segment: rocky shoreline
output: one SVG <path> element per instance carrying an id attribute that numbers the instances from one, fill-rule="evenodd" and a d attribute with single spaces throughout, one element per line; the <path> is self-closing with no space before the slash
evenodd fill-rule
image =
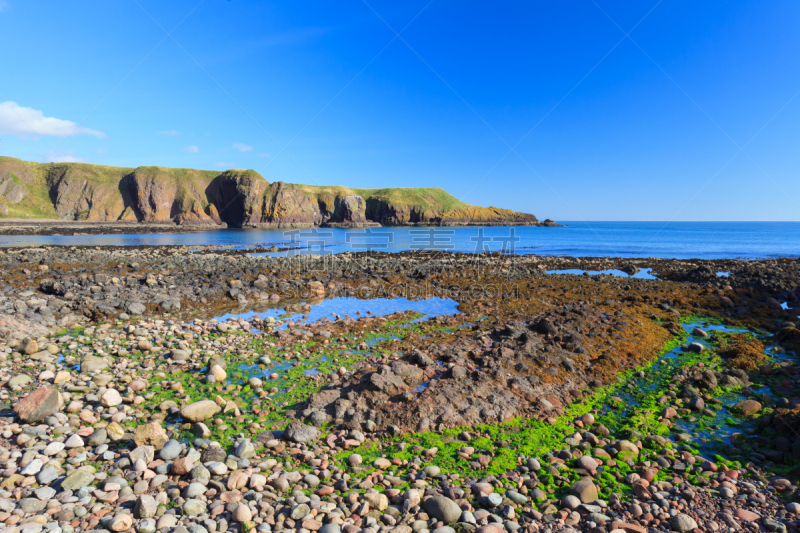
<path id="1" fill-rule="evenodd" d="M 60 220 L 44 220 L 0 219 L 0 235 L 18 236 L 31 235 L 51 236 L 144 234 L 153 233 L 188 233 L 224 230 L 228 228 L 227 224 L 178 224 L 171 222 L 148 223 L 144 222 L 95 222 Z M 281 222 L 269 223 L 245 224 L 242 228 L 261 229 L 305 229 L 318 227 L 323 228 L 371 228 L 384 227 L 379 222 L 332 222 L 317 224 L 308 222 L 286 223 Z M 548 220 L 542 223 L 503 221 L 494 223 L 490 222 L 447 222 L 439 224 L 431 224 L 431 222 L 398 224 L 400 226 L 430 227 L 446 226 L 450 227 L 469 226 L 516 226 L 561 227 L 560 225 Z"/>
<path id="2" fill-rule="evenodd" d="M 404 253 L 367 253 L 317 257 L 260 257 L 221 247 L 47 247 L 6 247 L 0 254 L 0 456 L 5 468 L 0 477 L 0 519 L 4 533 L 111 531 L 210 533 L 229 531 L 349 533 L 395 531 L 406 533 L 581 531 L 594 533 L 668 531 L 782 531 L 798 529 L 800 456 L 799 260 L 717 261 Z M 398 296 L 452 298 L 460 313 L 421 321 L 414 311 L 374 316 L 370 299 Z M 310 322 L 304 320 L 321 301 L 358 297 L 360 314 Z M 613 270 L 636 274 L 647 269 L 656 279 L 600 275 L 547 274 L 555 270 Z"/>

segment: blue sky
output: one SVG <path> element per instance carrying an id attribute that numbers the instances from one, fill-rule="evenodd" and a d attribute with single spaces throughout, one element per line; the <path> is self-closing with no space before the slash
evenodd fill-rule
<path id="1" fill-rule="evenodd" d="M 0 0 L 0 154 L 31 160 L 75 160 L 122 166 L 154 165 L 211 169 L 253 168 L 270 181 L 369 187 L 440 186 L 466 202 L 511 208 L 558 220 L 798 220 L 800 216 L 800 31 L 800 3 L 793 0 L 688 2 L 683 0 L 641 1 L 579 0 L 487 3 L 440 0 L 322 2 L 89 0 L 79 2 Z"/>

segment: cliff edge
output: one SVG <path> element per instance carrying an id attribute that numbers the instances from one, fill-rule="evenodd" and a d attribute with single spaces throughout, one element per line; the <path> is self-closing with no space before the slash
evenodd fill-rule
<path id="1" fill-rule="evenodd" d="M 131 168 L 75 163 L 32 163 L 9 157 L 0 157 L 0 218 L 43 219 L 95 222 L 136 222 L 239 227 L 283 227 L 401 225 L 556 225 L 551 220 L 540 222 L 534 215 L 493 207 L 481 207 L 464 203 L 440 188 L 406 188 L 354 189 L 338 186 L 316 186 L 269 182 L 254 170 L 228 170 L 223 172 L 150 166 Z"/>

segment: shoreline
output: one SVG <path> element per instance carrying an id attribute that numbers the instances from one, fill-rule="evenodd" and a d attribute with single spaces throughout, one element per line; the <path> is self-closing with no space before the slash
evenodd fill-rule
<path id="1" fill-rule="evenodd" d="M 31 235 L 46 236 L 97 235 L 166 233 L 197 233 L 207 231 L 216 231 L 228 229 L 295 229 L 318 228 L 366 228 L 389 227 L 455 227 L 498 226 L 521 227 L 525 226 L 544 227 L 563 227 L 557 224 L 492 222 L 470 222 L 456 223 L 446 222 L 438 224 L 419 223 L 396 225 L 382 225 L 376 222 L 354 223 L 328 223 L 320 225 L 304 223 L 279 223 L 245 224 L 239 228 L 213 224 L 177 224 L 170 222 L 94 222 L 63 220 L 31 219 L 0 219 L 0 235 L 17 236 Z"/>
<path id="2" fill-rule="evenodd" d="M 222 245 L 117 247 L 55 245 L 0 248 L 0 405 L 3 409 L 1 454 L 8 453 L 0 496 L 21 513 L 0 516 L 10 533 L 53 523 L 64 533 L 82 531 L 198 533 L 312 531 L 331 533 L 437 532 L 501 533 L 689 531 L 715 523 L 717 530 L 746 522 L 797 529 L 800 507 L 783 499 L 797 491 L 793 449 L 800 441 L 784 429 L 800 416 L 800 333 L 798 329 L 800 260 L 721 261 L 480 255 L 451 253 L 349 253 L 320 257 L 257 257 Z M 383 315 L 373 299 L 402 295 L 411 299 L 431 295 L 454 299 L 458 313 L 421 318 L 418 312 L 393 309 Z M 647 269 L 660 279 L 547 273 L 550 269 Z M 328 300 L 324 320 L 313 310 Z M 726 434 L 717 441 L 713 427 L 721 424 Z M 348 297 L 349 307 L 336 307 L 338 297 Z M 721 400 L 736 394 L 735 407 Z"/>

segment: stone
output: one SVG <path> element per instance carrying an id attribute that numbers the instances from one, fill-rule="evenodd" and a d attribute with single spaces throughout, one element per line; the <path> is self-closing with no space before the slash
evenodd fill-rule
<path id="1" fill-rule="evenodd" d="M 108 437 L 111 441 L 118 441 L 124 439 L 125 432 L 123 428 L 116 422 L 112 421 L 105 429 Z"/>
<path id="2" fill-rule="evenodd" d="M 579 458 L 576 462 L 577 466 L 584 469 L 593 474 L 595 474 L 598 466 L 599 466 L 596 460 L 589 456 L 586 455 Z"/>
<path id="3" fill-rule="evenodd" d="M 381 493 L 367 493 L 362 496 L 362 499 L 368 503 L 371 509 L 382 511 L 388 508 L 389 501 L 386 495 Z"/>
<path id="4" fill-rule="evenodd" d="M 166 443 L 160 451 L 159 454 L 160 459 L 167 461 L 171 461 L 180 456 L 182 450 L 182 446 L 180 442 L 176 440 L 172 439 Z"/>
<path id="5" fill-rule="evenodd" d="M 572 510 L 576 509 L 582 504 L 581 499 L 573 495 L 568 495 L 563 498 L 561 502 L 563 507 Z"/>
<path id="6" fill-rule="evenodd" d="M 63 490 L 69 490 L 74 491 L 89 484 L 94 481 L 94 473 L 89 468 L 91 467 L 83 467 L 72 472 L 62 481 L 61 486 Z"/>
<path id="7" fill-rule="evenodd" d="M 37 482 L 41 485 L 45 485 L 52 482 L 57 478 L 59 474 L 55 467 L 51 465 L 46 465 L 36 476 Z"/>
<path id="8" fill-rule="evenodd" d="M 41 421 L 45 418 L 58 412 L 63 408 L 64 404 L 63 398 L 58 390 L 47 387 L 41 387 L 32 392 L 17 402 L 14 408 L 14 412 L 24 421 L 29 423 Z"/>
<path id="9" fill-rule="evenodd" d="M 758 521 L 761 517 L 760 515 L 754 512 L 743 509 L 734 509 L 732 512 L 733 516 L 738 519 L 743 521 L 754 522 Z"/>
<path id="10" fill-rule="evenodd" d="M 202 400 L 183 407 L 180 411 L 182 417 L 192 422 L 202 422 L 218 413 L 220 410 L 219 406 L 212 400 Z"/>
<path id="11" fill-rule="evenodd" d="M 583 478 L 574 483 L 570 488 L 570 493 L 580 499 L 582 503 L 591 503 L 598 499 L 598 490 L 590 478 Z"/>
<path id="12" fill-rule="evenodd" d="M 224 382 L 227 376 L 226 372 L 220 365 L 215 365 L 211 367 L 209 374 L 215 378 L 217 382 Z"/>
<path id="13" fill-rule="evenodd" d="M 86 444 L 91 447 L 96 447 L 100 445 L 105 444 L 108 440 L 108 434 L 106 428 L 99 428 L 94 431 L 86 440 Z"/>
<path id="14" fill-rule="evenodd" d="M 207 509 L 207 504 L 201 500 L 195 499 L 190 499 L 185 501 L 182 507 L 182 511 L 184 515 L 191 516 L 197 516 L 206 513 Z"/>
<path id="15" fill-rule="evenodd" d="M 37 513 L 41 511 L 46 507 L 47 503 L 46 501 L 43 501 L 37 498 L 25 498 L 17 502 L 17 507 L 26 513 Z"/>
<path id="16" fill-rule="evenodd" d="M 81 372 L 90 373 L 95 372 L 99 372 L 109 367 L 108 362 L 103 359 L 103 358 L 90 355 L 87 355 L 82 358 L 81 363 Z"/>
<path id="17" fill-rule="evenodd" d="M 42 468 L 43 464 L 42 460 L 37 458 L 31 461 L 20 470 L 20 474 L 24 476 L 29 476 L 37 474 Z"/>
<path id="18" fill-rule="evenodd" d="M 158 506 L 153 496 L 144 494 L 138 498 L 134 507 L 134 514 L 139 518 L 153 518 L 156 514 Z"/>
<path id="19" fill-rule="evenodd" d="M 250 521 L 252 518 L 252 513 L 249 507 L 245 503 L 240 503 L 234 510 L 232 514 L 232 519 L 236 522 L 242 523 Z"/>
<path id="20" fill-rule="evenodd" d="M 673 530 L 682 533 L 686 533 L 693 530 L 698 527 L 697 523 L 694 519 L 687 515 L 682 513 L 679 513 L 671 518 L 670 523 Z"/>
<path id="21" fill-rule="evenodd" d="M 17 387 L 17 386 L 21 387 L 26 385 L 32 382 L 32 378 L 25 374 L 18 374 L 10 379 L 7 384 L 10 387 Z"/>
<path id="22" fill-rule="evenodd" d="M 129 529 L 133 526 L 133 517 L 129 514 L 126 513 L 122 514 L 118 514 L 112 518 L 108 525 L 108 529 L 115 532 L 120 532 L 125 531 Z"/>
<path id="23" fill-rule="evenodd" d="M 109 389 L 101 396 L 100 401 L 101 405 L 105 407 L 112 407 L 120 405 L 123 401 L 121 396 L 116 389 Z"/>
<path id="24" fill-rule="evenodd" d="M 156 520 L 152 519 L 144 519 L 139 521 L 136 525 L 136 533 L 155 533 L 157 529 L 156 528 Z"/>
<path id="25" fill-rule="evenodd" d="M 137 302 L 130 302 L 126 307 L 128 312 L 132 315 L 143 315 L 146 311 L 146 307 L 144 304 Z"/>
<path id="26" fill-rule="evenodd" d="M 294 520 L 300 520 L 309 515 L 311 511 L 309 506 L 305 503 L 301 503 L 294 506 L 291 510 L 289 517 Z"/>
<path id="27" fill-rule="evenodd" d="M 194 467 L 194 463 L 191 458 L 186 457 L 182 457 L 175 460 L 172 464 L 171 470 L 173 474 L 180 476 L 185 475 L 192 471 Z"/>
<path id="28" fill-rule="evenodd" d="M 429 515 L 447 524 L 451 524 L 456 522 L 461 518 L 462 511 L 456 502 L 444 496 L 435 495 L 427 499 L 423 503 L 423 507 Z"/>
<path id="29" fill-rule="evenodd" d="M 138 446 L 149 445 L 157 449 L 161 448 L 167 443 L 169 439 L 164 429 L 158 421 L 148 423 L 138 426 L 135 431 L 134 437 L 134 441 Z"/>
<path id="30" fill-rule="evenodd" d="M 23 353 L 27 355 L 32 355 L 40 350 L 39 349 L 37 341 L 27 337 L 22 340 L 19 346 L 19 350 Z"/>
<path id="31" fill-rule="evenodd" d="M 54 497 L 56 493 L 55 489 L 48 487 L 42 487 L 35 490 L 36 497 L 43 501 L 49 500 Z"/>
<path id="32" fill-rule="evenodd" d="M 311 442 L 318 439 L 321 434 L 317 428 L 302 423 L 298 421 L 292 421 L 287 427 L 284 434 L 285 438 L 290 441 L 301 444 Z"/>
<path id="33" fill-rule="evenodd" d="M 733 409 L 739 412 L 745 416 L 751 416 L 758 413 L 762 409 L 762 404 L 757 401 L 748 399 L 737 403 L 733 405 Z"/>
<path id="34" fill-rule="evenodd" d="M 239 443 L 235 450 L 235 455 L 240 458 L 247 459 L 255 456 L 255 448 L 249 439 L 245 439 Z"/>
<path id="35" fill-rule="evenodd" d="M 636 445 L 631 442 L 627 440 L 621 440 L 615 443 L 615 449 L 620 452 L 631 452 L 638 455 L 639 449 Z"/>
<path id="36" fill-rule="evenodd" d="M 154 447 L 147 445 L 142 445 L 129 452 L 129 458 L 131 463 L 135 463 L 140 460 L 146 465 L 154 460 Z"/>

